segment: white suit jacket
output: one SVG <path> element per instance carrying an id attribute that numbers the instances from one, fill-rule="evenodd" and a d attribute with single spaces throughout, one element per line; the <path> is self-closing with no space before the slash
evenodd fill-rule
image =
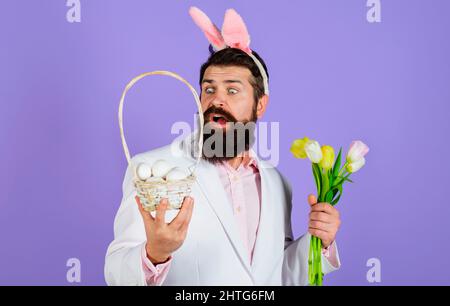
<path id="1" fill-rule="evenodd" d="M 193 213 L 186 238 L 181 247 L 172 254 L 173 259 L 167 276 L 162 285 L 226 285 L 308 285 L 308 254 L 311 235 L 306 234 L 294 241 L 291 225 L 291 192 L 289 184 L 274 167 L 264 161 L 258 160 L 261 180 L 261 211 L 260 220 L 251 266 L 248 258 L 246 249 L 239 233 L 232 209 L 214 165 L 202 160 L 195 169 L 197 180 L 192 189 L 192 196 L 194 200 Z M 123 184 L 123 198 L 114 222 L 114 238 L 107 251 L 105 263 L 105 278 L 108 285 L 146 285 L 142 263 L 141 252 L 146 242 L 146 237 L 143 221 L 134 198 L 136 194 L 132 181 L 133 175 L 132 167 L 128 167 Z M 192 154 L 193 134 L 184 140 L 176 140 L 170 145 L 132 157 L 133 166 L 145 161 L 150 164 L 159 159 L 163 159 L 177 166 L 189 168 L 196 164 Z M 322 267 L 325 275 L 335 269 L 322 254 Z M 166 218 L 173 218 L 177 211 L 173 210 Z"/>

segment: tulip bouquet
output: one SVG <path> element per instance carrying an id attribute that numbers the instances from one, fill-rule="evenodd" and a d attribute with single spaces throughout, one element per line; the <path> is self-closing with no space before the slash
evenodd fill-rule
<path id="1" fill-rule="evenodd" d="M 328 203 L 333 206 L 337 204 L 342 194 L 343 190 L 342 186 L 346 181 L 352 182 L 349 178 L 351 174 L 357 171 L 363 167 L 365 163 L 365 156 L 369 150 L 368 146 L 361 141 L 352 141 L 344 163 L 341 168 L 341 161 L 342 147 L 335 160 L 334 148 L 326 145 L 321 147 L 318 142 L 305 137 L 306 138 L 295 140 L 292 144 L 291 151 L 295 157 L 303 159 L 308 157 L 312 164 L 312 170 L 317 190 L 318 201 Z M 318 237 L 312 236 L 310 244 L 308 267 L 308 277 L 310 285 L 322 286 L 323 278 L 321 259 L 322 242 Z"/>

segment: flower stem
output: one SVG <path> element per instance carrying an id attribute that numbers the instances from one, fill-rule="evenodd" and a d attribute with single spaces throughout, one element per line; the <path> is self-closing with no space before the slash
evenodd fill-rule
<path id="1" fill-rule="evenodd" d="M 341 172 L 344 172 L 342 171 L 347 172 L 346 170 L 346 167 L 348 163 L 349 162 L 345 162 L 345 163 L 341 169 L 338 175 L 339 176 L 340 176 L 344 173 Z"/>
<path id="2" fill-rule="evenodd" d="M 323 277 L 321 261 L 321 256 L 322 242 L 318 237 L 312 236 L 311 238 L 309 254 L 308 269 L 309 267 L 308 274 L 309 284 L 312 286 L 322 286 L 323 282 Z"/>

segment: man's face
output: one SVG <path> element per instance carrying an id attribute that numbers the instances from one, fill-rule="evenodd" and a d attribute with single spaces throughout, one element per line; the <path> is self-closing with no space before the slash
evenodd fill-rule
<path id="1" fill-rule="evenodd" d="M 213 122 L 219 126 L 224 128 L 227 121 L 245 122 L 252 121 L 256 121 L 255 114 L 255 104 L 253 88 L 250 82 L 251 73 L 247 68 L 236 66 L 211 66 L 206 69 L 202 82 L 201 103 L 204 114 L 206 115 L 205 122 Z M 216 110 L 217 112 L 211 111 Z"/>
<path id="2" fill-rule="evenodd" d="M 210 66 L 205 71 L 202 82 L 201 103 L 205 119 L 204 144 L 210 144 L 204 147 L 204 155 L 208 147 L 214 153 L 209 156 L 211 161 L 225 160 L 237 156 L 243 151 L 247 151 L 254 141 L 254 124 L 259 117 L 261 117 L 265 110 L 267 98 L 262 99 L 256 103 L 254 96 L 254 90 L 250 82 L 251 73 L 246 67 L 232 66 Z M 212 137 L 214 134 L 216 137 L 224 136 L 220 144 L 216 143 Z M 233 123 L 243 123 L 240 125 L 233 125 Z M 242 124 L 246 125 L 244 130 Z M 215 133 L 221 131 L 220 135 Z"/>

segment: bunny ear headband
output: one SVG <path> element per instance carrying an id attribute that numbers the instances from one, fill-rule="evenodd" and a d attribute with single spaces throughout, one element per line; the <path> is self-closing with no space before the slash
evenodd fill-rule
<path id="1" fill-rule="evenodd" d="M 216 25 L 212 23 L 208 16 L 206 14 L 196 7 L 191 7 L 189 13 L 196 25 L 202 30 L 215 51 L 219 51 L 228 47 L 240 49 L 248 54 L 255 62 L 263 78 L 264 86 L 264 93 L 269 96 L 268 79 L 265 70 L 261 63 L 252 53 L 251 49 L 249 48 L 250 42 L 250 37 L 246 26 L 240 15 L 233 9 L 228 9 L 225 14 L 224 21 L 222 28 L 222 32 L 220 32 Z"/>

